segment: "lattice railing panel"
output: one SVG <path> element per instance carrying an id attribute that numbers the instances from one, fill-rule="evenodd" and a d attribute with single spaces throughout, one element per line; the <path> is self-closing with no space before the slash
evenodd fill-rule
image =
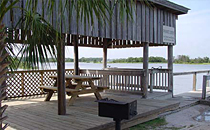
<path id="1" fill-rule="evenodd" d="M 68 75 L 73 75 L 74 73 L 74 71 L 72 70 L 66 70 L 65 74 Z"/>
<path id="2" fill-rule="evenodd" d="M 49 77 L 49 76 L 53 75 L 57 75 L 57 71 L 45 71 L 47 72 L 43 72 L 43 81 L 42 85 L 49 86 L 53 86 L 55 82 L 56 81 Z"/>
<path id="3" fill-rule="evenodd" d="M 39 72 L 27 72 L 29 73 L 24 73 L 24 94 L 23 96 L 37 95 L 42 94 L 42 91 L 37 87 L 41 85 L 41 76 Z"/>
<path id="4" fill-rule="evenodd" d="M 8 78 L 7 83 L 8 87 L 6 91 L 9 98 L 20 97 L 24 97 L 29 96 L 45 94 L 37 87 L 43 85 L 49 86 L 53 86 L 55 82 L 56 81 L 52 79 L 48 76 L 55 75 L 57 75 L 57 71 L 55 70 L 40 70 L 38 71 L 17 71 L 13 73 L 8 73 L 10 74 L 10 78 Z M 69 69 L 65 71 L 67 75 L 72 74 L 73 74 L 73 69 Z"/>
<path id="5" fill-rule="evenodd" d="M 7 91 L 7 96 L 10 97 L 18 97 L 22 96 L 23 93 L 22 88 L 22 84 L 23 86 L 22 81 L 22 73 L 17 73 L 10 75 L 10 76 L 7 80 L 6 82 L 8 87 L 7 88 L 6 93 Z"/>

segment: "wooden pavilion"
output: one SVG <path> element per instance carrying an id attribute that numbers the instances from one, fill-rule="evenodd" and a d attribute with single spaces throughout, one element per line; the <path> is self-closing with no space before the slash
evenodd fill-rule
<path id="1" fill-rule="evenodd" d="M 91 25 L 86 18 L 78 21 L 80 22 L 76 22 L 76 12 L 70 18 L 69 11 L 65 11 L 66 15 L 62 21 L 66 26 L 62 26 L 62 31 L 66 36 L 65 44 L 61 44 L 61 50 L 58 56 L 58 68 L 57 72 L 58 78 L 58 108 L 59 114 L 65 114 L 66 105 L 65 94 L 65 66 L 64 62 L 65 56 L 64 54 L 65 50 L 65 46 L 74 46 L 74 75 L 80 75 L 81 71 L 79 70 L 78 55 L 78 47 L 90 47 L 103 48 L 103 67 L 107 69 L 107 49 L 124 48 L 139 47 L 143 47 L 143 69 L 141 75 L 141 81 L 140 85 L 142 88 L 144 98 L 147 98 L 148 88 L 153 86 L 149 85 L 152 81 L 152 76 L 149 77 L 150 71 L 148 68 L 148 64 L 149 46 L 164 46 L 168 47 L 168 77 L 164 79 L 168 81 L 168 86 L 167 90 L 170 92 L 173 92 L 173 46 L 176 45 L 176 20 L 178 19 L 178 15 L 186 14 L 189 9 L 166 0 L 149 0 L 150 6 L 139 0 L 133 8 L 132 15 L 132 20 L 130 20 L 129 16 L 125 16 L 121 21 L 120 12 L 117 4 L 114 9 L 113 15 L 106 14 L 109 19 L 101 20 L 101 22 L 94 15 L 94 21 Z M 8 13 L 4 20 L 4 24 L 8 27 L 10 27 L 16 24 L 18 19 L 23 16 L 22 12 L 14 11 L 12 13 Z M 56 19 L 55 17 L 59 17 L 58 8 L 58 1 L 56 0 L 53 13 L 53 16 L 50 21 L 56 29 L 56 24 L 54 24 Z M 46 3 L 39 0 L 38 7 L 37 11 L 41 14 L 45 14 L 46 11 L 43 4 Z M 26 1 L 24 0 L 16 5 L 23 8 Z M 22 41 L 21 37 L 16 38 L 17 43 Z M 14 33 L 14 35 L 20 35 L 19 31 Z M 113 1 L 107 1 L 110 2 L 110 8 L 113 4 Z M 112 72 L 107 70 L 107 74 L 108 73 L 112 74 Z M 44 15 L 45 19 L 49 16 Z"/>

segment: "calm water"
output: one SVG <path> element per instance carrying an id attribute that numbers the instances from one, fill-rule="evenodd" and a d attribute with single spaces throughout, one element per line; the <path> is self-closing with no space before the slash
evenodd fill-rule
<path id="1" fill-rule="evenodd" d="M 189 91 L 193 90 L 192 89 L 193 84 L 192 83 L 193 79 L 193 75 L 188 75 L 184 76 L 175 76 L 174 79 L 174 93 L 175 95 Z M 178 64 L 174 64 L 174 72 L 182 72 L 193 71 L 206 70 L 210 70 L 210 65 L 194 65 Z M 143 64 L 141 63 L 109 63 L 108 66 L 110 67 L 127 68 L 134 68 L 141 69 L 143 68 Z M 102 64 L 86 63 L 79 63 L 79 67 L 82 69 L 102 69 L 103 67 L 103 65 Z M 202 75 L 205 75 L 203 74 L 198 74 L 197 79 L 197 88 L 200 89 L 202 85 Z M 167 68 L 167 64 L 159 63 L 155 64 L 149 64 L 149 68 L 162 66 L 163 68 Z M 72 69 L 73 67 L 73 63 L 66 63 L 66 69 Z M 51 64 L 51 69 L 56 69 L 56 64 L 54 63 Z"/>

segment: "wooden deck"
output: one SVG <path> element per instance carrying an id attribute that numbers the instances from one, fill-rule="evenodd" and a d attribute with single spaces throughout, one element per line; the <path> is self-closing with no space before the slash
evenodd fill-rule
<path id="1" fill-rule="evenodd" d="M 36 97 L 28 99 L 20 98 L 22 99 L 14 99 L 9 101 L 5 101 L 4 104 L 8 104 L 9 107 L 6 113 L 9 117 L 5 123 L 9 123 L 10 125 L 9 129 L 27 130 L 31 129 L 36 130 L 34 129 L 46 130 L 50 129 L 51 130 L 87 130 L 85 129 L 94 130 L 106 130 L 114 128 L 114 123 L 111 118 L 98 117 L 98 110 L 97 106 L 99 105 L 95 101 L 94 95 L 85 95 L 80 97 L 76 99 L 74 106 L 67 106 L 67 115 L 63 116 L 57 115 L 57 103 L 56 96 L 53 96 L 52 101 L 48 102 L 44 102 L 44 97 Z M 137 99 L 138 105 L 138 115 L 134 118 L 128 121 L 122 121 L 122 128 L 127 128 L 134 125 L 156 118 L 160 114 L 167 111 L 177 108 L 179 106 L 179 102 L 175 101 L 171 101 L 152 99 L 141 99 L 141 96 L 132 94 L 124 93 L 119 93 L 107 92 L 102 94 L 102 98 L 108 97 L 109 99 L 113 99 L 121 101 L 131 101 Z M 160 96 L 161 94 L 155 94 Z"/>

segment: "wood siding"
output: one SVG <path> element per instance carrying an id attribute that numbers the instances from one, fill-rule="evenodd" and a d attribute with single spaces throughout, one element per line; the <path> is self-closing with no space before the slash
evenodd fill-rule
<path id="1" fill-rule="evenodd" d="M 123 22 L 121 19 L 119 9 L 120 11 L 118 4 L 115 8 L 112 16 L 108 15 L 108 19 L 104 20 L 104 19 L 99 20 L 94 14 L 94 23 L 88 22 L 88 18 L 84 18 L 84 17 L 77 22 L 77 14 L 74 6 L 72 15 L 69 14 L 70 10 L 64 10 L 64 16 L 60 16 L 58 12 L 59 4 L 62 4 L 62 2 L 55 2 L 54 9 L 51 13 L 54 15 L 49 16 L 50 12 L 46 10 L 48 4 L 48 0 L 38 0 L 37 11 L 47 19 L 55 28 L 59 28 L 55 21 L 61 21 L 62 25 L 62 32 L 65 33 L 73 35 L 79 35 L 79 37 L 84 37 L 79 40 L 79 46 L 90 46 L 86 44 L 96 47 L 103 47 L 103 42 L 99 42 L 104 38 L 107 38 L 112 40 L 112 41 L 108 48 L 135 47 L 142 46 L 142 43 L 148 42 L 152 45 L 171 45 L 168 43 L 163 43 L 163 25 L 174 27 L 176 33 L 176 19 L 177 15 L 157 7 L 150 7 L 142 2 L 138 2 L 132 10 L 133 20 L 126 15 L 123 19 Z M 13 9 L 12 13 L 7 13 L 3 21 L 6 26 L 9 27 L 16 25 L 16 24 L 23 13 L 22 11 L 14 11 L 18 9 Z M 19 6 L 24 7 L 26 3 L 26 0 L 23 0 L 15 5 Z M 110 0 L 110 8 L 114 4 Z M 70 2 L 66 5 L 71 6 Z"/>

